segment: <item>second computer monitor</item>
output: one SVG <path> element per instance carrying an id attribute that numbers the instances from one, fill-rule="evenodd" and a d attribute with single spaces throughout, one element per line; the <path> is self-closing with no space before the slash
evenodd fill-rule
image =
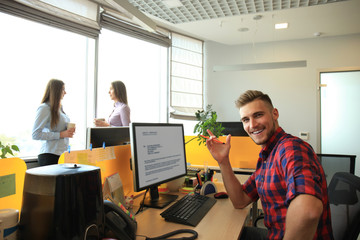
<path id="1" fill-rule="evenodd" d="M 87 148 L 97 148 L 105 146 L 105 147 L 122 145 L 129 144 L 130 140 L 130 138 L 129 127 L 90 127 L 92 128 L 88 128 L 87 137 Z"/>
<path id="2" fill-rule="evenodd" d="M 236 121 L 232 122 L 218 122 L 222 124 L 222 127 L 226 128 L 223 131 L 223 135 L 226 135 L 231 134 L 231 136 L 248 136 L 248 135 L 244 129 L 243 127 L 243 123 L 239 121 Z"/>

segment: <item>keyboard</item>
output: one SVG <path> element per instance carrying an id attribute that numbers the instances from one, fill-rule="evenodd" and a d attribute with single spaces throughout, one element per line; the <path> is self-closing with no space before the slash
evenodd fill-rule
<path id="1" fill-rule="evenodd" d="M 173 222 L 181 224 L 193 226 L 195 227 L 202 219 L 212 207 L 216 203 L 216 199 L 207 196 L 201 195 L 187 194 L 168 208 L 161 213 L 160 215 L 167 221 Z"/>

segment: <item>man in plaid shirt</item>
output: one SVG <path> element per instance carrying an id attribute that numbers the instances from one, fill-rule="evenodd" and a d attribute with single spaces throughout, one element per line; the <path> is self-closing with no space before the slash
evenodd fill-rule
<path id="1" fill-rule="evenodd" d="M 300 139 L 284 132 L 278 123 L 279 111 L 273 107 L 270 97 L 259 91 L 249 90 L 240 96 L 236 102 L 245 130 L 255 143 L 262 147 L 255 171 L 244 184 L 241 184 L 234 174 L 229 159 L 231 135 L 227 137 L 226 144 L 221 144 L 214 141 L 215 137 L 209 130 L 210 137 L 207 141 L 207 147 L 214 158 L 218 161 L 226 189 L 235 208 L 243 208 L 260 198 L 264 213 L 264 223 L 268 230 L 250 227 L 245 227 L 242 232 L 241 239 L 289 239 L 293 240 L 300 239 L 333 239 L 332 233 L 330 211 L 327 192 L 327 185 L 323 169 L 311 146 Z"/>

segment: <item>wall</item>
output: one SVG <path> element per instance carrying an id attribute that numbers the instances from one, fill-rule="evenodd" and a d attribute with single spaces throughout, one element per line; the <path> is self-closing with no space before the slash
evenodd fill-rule
<path id="1" fill-rule="evenodd" d="M 360 34 L 337 37 L 322 37 L 314 39 L 247 45 L 228 46 L 212 42 L 205 42 L 205 104 L 212 104 L 214 109 L 218 114 L 218 121 L 235 121 L 241 119 L 234 103 L 240 94 L 249 89 L 257 89 L 269 94 L 273 101 L 274 106 L 278 109 L 280 114 L 279 123 L 289 133 L 298 136 L 300 131 L 310 132 L 309 142 L 316 151 L 321 151 L 318 136 L 320 132 L 318 125 L 319 114 L 318 109 L 318 70 L 323 69 L 345 67 L 354 67 L 360 65 Z M 299 68 L 264 70 L 213 72 L 213 66 L 290 61 L 297 61 L 306 60 L 308 66 Z"/>

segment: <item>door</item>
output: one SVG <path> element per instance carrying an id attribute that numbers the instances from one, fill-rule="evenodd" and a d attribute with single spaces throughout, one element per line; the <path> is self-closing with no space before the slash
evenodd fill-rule
<path id="1" fill-rule="evenodd" d="M 355 170 L 355 174 L 360 176 L 360 93 L 360 69 L 350 71 L 326 72 L 320 72 L 320 94 L 321 122 L 320 120 L 321 128 L 321 153 L 326 154 L 335 154 L 356 155 Z"/>

